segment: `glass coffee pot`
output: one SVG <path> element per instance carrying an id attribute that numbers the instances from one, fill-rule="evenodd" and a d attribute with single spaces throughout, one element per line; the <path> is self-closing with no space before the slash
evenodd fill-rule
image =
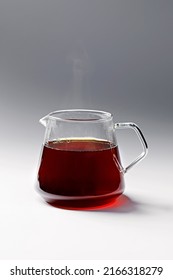
<path id="1" fill-rule="evenodd" d="M 44 199 L 49 203 L 58 207 L 69 209 L 74 209 L 103 206 L 115 201 L 115 199 L 123 193 L 124 189 L 124 174 L 131 168 L 145 157 L 148 149 L 146 141 L 141 131 L 137 125 L 133 123 L 113 123 L 113 116 L 108 112 L 92 110 L 77 109 L 75 110 L 63 110 L 52 112 L 40 120 L 40 123 L 44 125 L 46 129 L 42 152 L 39 167 L 37 188 Z M 131 163 L 126 167 L 122 166 L 116 138 L 115 131 L 121 128 L 130 128 L 134 130 L 139 138 L 143 149 L 142 153 Z"/>

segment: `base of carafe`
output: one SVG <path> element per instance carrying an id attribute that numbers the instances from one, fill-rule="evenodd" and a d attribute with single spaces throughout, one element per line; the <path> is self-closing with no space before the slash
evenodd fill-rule
<path id="1" fill-rule="evenodd" d="M 37 187 L 37 189 L 44 200 L 50 205 L 54 207 L 59 208 L 70 210 L 96 210 L 104 208 L 110 207 L 115 204 L 116 201 L 119 196 L 123 194 L 123 190 L 116 192 L 108 194 L 95 196 L 81 197 L 63 196 L 52 194 L 45 192 L 39 188 L 39 190 Z"/>
<path id="2" fill-rule="evenodd" d="M 54 207 L 70 210 L 96 210 L 104 208 L 110 207 L 114 204 L 116 200 L 120 195 L 120 194 L 113 197 L 100 200 L 98 199 L 79 200 L 73 200 L 69 201 L 71 202 L 62 200 L 52 201 L 46 201 L 48 204 Z"/>

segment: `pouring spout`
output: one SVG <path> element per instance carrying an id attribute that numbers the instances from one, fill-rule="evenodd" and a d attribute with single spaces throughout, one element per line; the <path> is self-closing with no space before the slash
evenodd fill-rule
<path id="1" fill-rule="evenodd" d="M 40 119 L 39 121 L 45 128 L 47 126 L 47 122 L 49 118 L 49 115 L 46 115 L 46 116 Z"/>

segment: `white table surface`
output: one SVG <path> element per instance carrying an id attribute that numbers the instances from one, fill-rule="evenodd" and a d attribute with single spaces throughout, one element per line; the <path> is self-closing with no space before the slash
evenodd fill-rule
<path id="1" fill-rule="evenodd" d="M 154 146 L 156 138 L 151 141 L 153 146 L 149 151 L 147 158 L 127 173 L 125 177 L 126 187 L 124 195 L 120 200 L 120 205 L 113 208 L 104 209 L 96 211 L 76 211 L 59 209 L 48 205 L 43 201 L 34 189 L 34 181 L 37 173 L 38 149 L 39 144 L 33 148 L 32 143 L 28 143 L 27 147 L 21 144 L 19 149 L 9 145 L 9 156 L 6 156 L 7 149 L 2 149 L 1 166 L 1 180 L 0 223 L 1 227 L 0 234 L 0 258 L 3 259 L 173 259 L 173 183 L 171 171 L 173 167 L 171 155 L 171 142 L 167 141 L 167 145 L 164 150 L 158 149 L 158 145 Z"/>

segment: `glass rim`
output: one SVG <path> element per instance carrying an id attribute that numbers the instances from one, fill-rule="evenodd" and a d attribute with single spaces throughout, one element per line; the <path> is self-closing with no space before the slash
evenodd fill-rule
<path id="1" fill-rule="evenodd" d="M 103 122 L 112 120 L 113 116 L 111 113 L 104 111 L 99 110 L 81 109 L 66 109 L 64 110 L 60 110 L 54 111 L 48 114 L 47 117 L 54 120 L 58 120 L 68 122 Z M 71 115 L 70 117 L 64 116 L 62 115 L 69 114 L 73 114 L 74 112 L 74 117 Z M 88 114 L 87 113 L 91 115 L 92 114 L 94 115 L 92 116 L 84 117 L 84 114 Z M 75 116 L 75 113 L 80 114 L 79 117 Z M 83 113 L 83 118 L 82 116 Z"/>

